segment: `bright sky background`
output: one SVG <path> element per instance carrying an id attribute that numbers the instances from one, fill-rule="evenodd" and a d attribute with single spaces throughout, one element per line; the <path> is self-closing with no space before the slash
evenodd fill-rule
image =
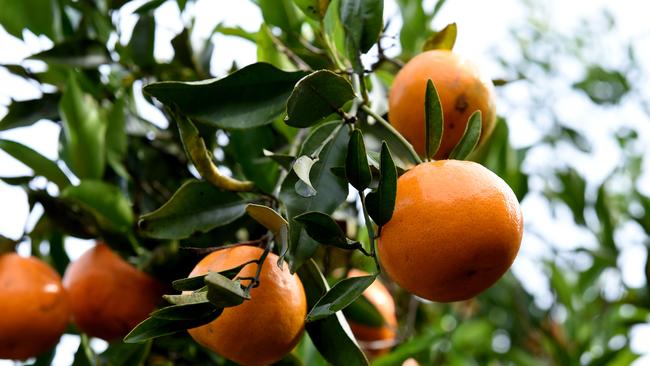
<path id="1" fill-rule="evenodd" d="M 496 2 L 477 0 L 449 0 L 436 19 L 433 27 L 440 28 L 451 22 L 457 22 L 459 30 L 455 51 L 475 61 L 493 78 L 506 76 L 493 58 L 496 51 L 511 55 L 518 52 L 517 46 L 505 43 L 511 25 L 525 23 L 525 13 L 519 0 L 503 0 Z M 575 0 L 571 1 L 545 0 L 550 10 L 551 24 L 571 34 L 579 27 L 579 18 L 598 15 L 603 7 L 608 8 L 617 20 L 617 27 L 604 35 L 601 53 L 607 56 L 605 63 L 614 67 L 624 62 L 625 55 L 605 53 L 608 43 L 623 39 L 632 40 L 647 78 L 650 73 L 650 27 L 647 22 L 650 6 L 635 0 Z M 620 157 L 607 137 L 615 126 L 610 121 L 636 126 L 645 141 L 650 142 L 648 134 L 648 116 L 635 105 L 626 105 L 616 110 L 596 111 L 584 97 L 566 89 L 570 81 L 558 86 L 558 91 L 566 94 L 557 108 L 568 121 L 577 125 L 588 123 L 593 124 L 589 138 L 596 142 L 594 154 L 576 157 L 576 167 L 594 182 L 600 181 L 617 164 Z M 522 203 L 527 229 L 542 231 L 557 248 L 570 249 L 594 239 L 574 229 L 570 212 L 562 212 L 555 218 L 539 193 L 534 192 L 541 182 L 530 181 L 532 191 Z M 188 4 L 192 14 L 198 14 L 192 39 L 197 44 L 204 41 L 216 24 L 238 25 L 249 31 L 257 31 L 262 20 L 258 8 L 245 0 L 229 1 L 200 0 L 194 5 Z M 540 259 L 552 255 L 547 244 L 527 232 L 520 253 L 512 269 L 528 290 L 535 294 L 537 303 L 547 307 L 552 300 L 547 277 L 541 270 Z M 637 228 L 632 227 L 622 233 L 625 238 L 621 258 L 622 276 L 612 272 L 607 290 L 615 298 L 622 281 L 633 288 L 646 285 L 643 270 L 646 254 L 643 244 L 644 236 Z M 514 85 L 498 90 L 508 103 L 498 103 L 499 113 L 507 116 L 515 146 L 533 144 L 539 136 L 539 129 L 529 121 L 525 107 L 527 92 Z M 30 227 L 37 216 L 29 218 L 26 195 L 21 189 L 0 182 L 0 234 L 18 239 L 26 225 Z M 52 159 L 56 158 L 59 127 L 51 122 L 41 121 L 33 126 L 0 132 L 0 138 L 22 142 Z M 254 44 L 232 37 L 214 35 L 215 51 L 211 67 L 212 74 L 222 75 L 235 59 L 240 66 L 257 61 Z M 155 51 L 157 60 L 169 60 L 173 54 L 170 40 L 183 29 L 176 5 L 171 0 L 155 11 L 158 22 Z M 19 63 L 28 55 L 51 47 L 51 41 L 28 34 L 24 44 L 0 29 L 0 63 Z M 35 85 L 13 76 L 0 67 L 0 106 L 9 104 L 10 97 L 19 100 L 35 98 L 41 94 Z M 634 365 L 650 365 L 650 324 L 633 328 L 632 349 L 646 355 Z M 76 336 L 64 336 L 54 365 L 69 365 L 79 341 Z M 0 176 L 30 175 L 30 170 L 0 151 Z M 135 1 L 123 8 L 120 15 L 123 32 L 121 42 L 127 42 L 137 17 L 130 13 L 143 1 Z M 65 246 L 73 260 L 92 244 L 80 240 L 68 239 Z M 555 159 L 549 151 L 539 151 L 529 162 L 529 169 L 533 170 Z M 392 1 L 386 1 L 385 16 L 393 18 L 392 33 L 401 26 L 396 7 Z M 167 124 L 156 110 L 141 99 L 138 107 L 161 124 Z M 568 80 L 581 78 L 568 63 L 565 70 Z M 20 253 L 29 254 L 28 246 L 21 246 Z M 423 1 L 427 7 L 432 7 L 434 1 Z M 650 100 L 650 90 L 645 88 L 645 97 Z M 9 361 L 0 361 L 0 366 L 11 365 Z M 100 341 L 94 344 L 99 348 L 105 347 Z M 0 107 L 0 117 L 7 109 Z M 39 62 L 31 62 L 36 68 Z M 645 124 L 645 130 L 637 127 Z M 44 185 L 42 180 L 36 184 Z"/>

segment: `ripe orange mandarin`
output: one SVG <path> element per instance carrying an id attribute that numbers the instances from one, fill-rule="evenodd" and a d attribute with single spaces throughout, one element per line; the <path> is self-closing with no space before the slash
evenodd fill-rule
<path id="1" fill-rule="evenodd" d="M 363 296 L 374 306 L 375 306 L 384 319 L 385 324 L 379 327 L 374 327 L 362 324 L 351 322 L 349 324 L 353 333 L 364 349 L 371 355 L 379 355 L 389 350 L 392 346 L 396 336 L 397 324 L 397 319 L 395 313 L 395 303 L 390 293 L 380 281 L 378 279 L 364 291 Z M 369 275 L 365 272 L 357 269 L 353 269 L 348 272 L 348 277 L 356 277 Z"/>
<path id="2" fill-rule="evenodd" d="M 97 337 L 110 341 L 124 337 L 127 333 L 139 323 L 148 317 L 149 313 L 153 311 L 159 302 L 164 291 L 162 284 L 148 274 L 140 271 L 116 254 L 105 243 L 100 243 L 83 254 L 80 258 L 69 265 L 65 273 L 63 282 L 71 301 L 73 313 L 73 321 L 81 330 L 90 336 Z"/>
<path id="3" fill-rule="evenodd" d="M 303 286 L 298 276 L 290 273 L 285 263 L 281 268 L 277 266 L 278 257 L 270 252 L 263 264 L 259 280 L 261 285 L 251 290 L 251 299 L 237 306 L 225 308 L 222 314 L 215 320 L 205 325 L 189 330 L 189 334 L 200 344 L 229 359 L 243 365 L 267 365 L 279 360 L 293 349 L 302 336 L 307 309 L 306 299 Z M 260 258 L 263 250 L 257 247 L 247 246 L 238 246 L 213 252 L 200 261 L 188 277 L 205 274 L 210 271 L 221 271 L 236 267 L 246 262 Z M 239 273 L 237 277 L 253 277 L 257 269 L 257 263 L 247 264 Z M 249 284 L 248 280 L 242 280 L 243 285 Z"/>
<path id="4" fill-rule="evenodd" d="M 425 299 L 441 302 L 459 301 L 471 298 L 494 284 L 510 267 L 518 252 L 523 232 L 523 219 L 516 196 L 507 184 L 495 174 L 479 164 L 467 161 L 443 160 L 418 165 L 398 178 L 395 209 L 391 220 L 382 228 L 378 246 L 378 250 L 383 267 L 388 275 L 403 288 Z"/>
<path id="5" fill-rule="evenodd" d="M 47 264 L 34 257 L 22 257 L 15 253 L 0 255 L 0 359 L 13 359 L 22 360 L 36 356 L 48 350 L 56 344 L 70 320 L 70 308 L 68 299 L 62 285 L 60 276 Z"/>
<path id="6" fill-rule="evenodd" d="M 446 159 L 464 133 L 468 119 L 474 111 L 480 110 L 482 114 L 482 131 L 479 143 L 485 140 L 492 132 L 496 119 L 496 112 L 494 87 L 491 80 L 482 75 L 476 66 L 467 60 L 447 50 L 434 50 L 421 53 L 409 61 L 396 75 L 389 94 L 389 121 L 414 147 L 421 156 L 425 154 L 425 119 L 424 104 L 427 81 L 431 79 L 439 94 L 444 117 L 444 129 L 441 145 L 434 159 Z"/>

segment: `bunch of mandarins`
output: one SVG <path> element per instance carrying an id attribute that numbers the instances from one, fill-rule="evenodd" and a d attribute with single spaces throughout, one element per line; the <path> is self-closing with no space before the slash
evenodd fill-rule
<path id="1" fill-rule="evenodd" d="M 509 186 L 496 175 L 480 165 L 469 161 L 437 160 L 416 165 L 398 179 L 395 209 L 391 220 L 381 228 L 378 251 L 382 265 L 389 277 L 406 290 L 424 299 L 441 302 L 459 301 L 471 298 L 494 284 L 510 267 L 518 251 L 522 236 L 523 226 L 519 203 Z M 56 342 L 71 318 L 79 329 L 92 336 L 113 340 L 123 336 L 154 309 L 163 289 L 156 280 L 137 270 L 101 243 L 68 267 L 63 282 L 54 271 L 41 261 L 12 254 L 0 255 L 0 358 L 24 359 L 45 351 Z M 226 308 L 220 316 L 207 324 L 188 331 L 198 343 L 242 365 L 265 365 L 278 361 L 296 345 L 302 335 L 307 308 L 305 293 L 300 279 L 285 266 L 277 266 L 278 257 L 271 252 L 266 258 L 259 277 L 260 285 L 251 291 L 251 299 L 238 306 Z M 435 50 L 423 53 L 409 61 L 396 76 L 389 98 L 389 119 L 398 131 L 423 155 L 425 144 L 424 99 L 427 80 L 432 80 L 440 97 L 444 118 L 444 135 L 435 159 L 445 159 L 463 135 L 469 116 L 478 109 L 483 113 L 481 142 L 487 139 L 494 126 L 496 118 L 493 85 L 469 62 L 448 51 Z M 381 328 L 351 323 L 352 331 L 371 355 L 378 355 L 395 342 L 397 324 L 395 305 L 390 293 L 380 282 L 375 282 L 363 295 L 376 307 L 385 320 Z M 261 257 L 262 248 L 238 246 L 213 252 L 198 263 L 189 276 L 197 276 L 212 271 L 222 271 Z M 252 278 L 259 264 L 251 263 L 242 268 L 237 277 Z M 351 271 L 348 276 L 360 276 L 363 272 Z"/>

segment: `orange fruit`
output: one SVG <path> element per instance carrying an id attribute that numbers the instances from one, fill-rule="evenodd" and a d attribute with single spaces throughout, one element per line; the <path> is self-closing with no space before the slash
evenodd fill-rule
<path id="1" fill-rule="evenodd" d="M 375 306 L 384 319 L 385 324 L 379 327 L 374 327 L 367 325 L 349 322 L 352 331 L 356 338 L 361 344 L 365 351 L 374 356 L 382 354 L 389 350 L 392 346 L 396 336 L 397 320 L 395 313 L 395 303 L 390 293 L 378 279 L 364 291 L 363 296 L 374 306 Z M 357 269 L 353 269 L 348 272 L 348 277 L 357 277 L 369 275 L 365 272 Z"/>
<path id="2" fill-rule="evenodd" d="M 267 365 L 279 360 L 293 349 L 302 336 L 307 309 L 306 298 L 302 284 L 298 276 L 290 273 L 285 263 L 281 268 L 277 266 L 278 257 L 270 252 L 263 264 L 259 279 L 260 285 L 250 291 L 251 299 L 237 306 L 225 308 L 219 317 L 206 325 L 188 330 L 189 334 L 200 344 L 233 361 L 245 365 Z M 203 258 L 190 273 L 190 277 L 205 274 L 211 271 L 220 271 L 236 267 L 246 262 L 260 258 L 263 250 L 257 247 L 247 246 L 238 246 L 216 251 Z M 252 263 L 247 265 L 239 272 L 238 277 L 254 277 L 258 264 Z M 242 284 L 246 285 L 250 282 L 243 279 Z"/>
<path id="3" fill-rule="evenodd" d="M 49 265 L 34 257 L 22 257 L 15 253 L 0 255 L 0 359 L 13 359 L 22 360 L 36 356 L 48 350 L 56 344 L 70 320 L 70 308 L 68 299 L 61 282 L 60 276 Z"/>
<path id="4" fill-rule="evenodd" d="M 477 67 L 467 60 L 447 50 L 434 50 L 421 53 L 405 64 L 395 77 L 389 95 L 389 110 L 388 114 L 390 122 L 413 146 L 420 155 L 425 155 L 425 117 L 424 106 L 427 81 L 431 79 L 437 90 L 441 101 L 444 123 L 444 131 L 440 147 L 434 159 L 445 159 L 462 137 L 469 118 L 474 111 L 480 110 L 482 114 L 482 131 L 479 143 L 487 138 L 493 130 L 496 119 L 495 94 L 492 81 L 481 74 Z"/>
<path id="5" fill-rule="evenodd" d="M 140 271 L 112 251 L 106 244 L 99 242 L 96 246 L 84 253 L 80 258 L 69 265 L 65 273 L 63 282 L 71 301 L 72 306 L 73 320 L 77 327 L 90 336 L 97 337 L 109 341 L 124 337 L 133 328 L 150 314 L 159 302 L 164 289 L 160 282 L 146 273 Z"/>
<path id="6" fill-rule="evenodd" d="M 417 165 L 398 179 L 395 209 L 391 220 L 382 228 L 378 244 L 378 250 L 383 268 L 391 278 L 406 290 L 428 300 L 443 302 L 459 301 L 471 298 L 491 286 L 508 270 L 515 258 L 519 249 L 523 231 L 523 221 L 519 204 L 514 193 L 502 179 L 484 167 L 474 162 L 453 160 L 442 160 Z"/>

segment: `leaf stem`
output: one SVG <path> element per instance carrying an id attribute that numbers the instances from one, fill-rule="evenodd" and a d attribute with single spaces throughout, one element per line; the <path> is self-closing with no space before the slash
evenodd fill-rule
<path id="1" fill-rule="evenodd" d="M 363 214 L 365 223 L 368 233 L 370 244 L 370 254 L 374 259 L 378 275 L 380 272 L 381 274 L 381 269 L 377 255 L 376 250 L 376 246 L 373 223 L 370 219 L 366 206 L 365 199 L 365 194 L 362 190 L 358 191 L 362 205 Z"/>
<path id="2" fill-rule="evenodd" d="M 408 151 L 413 162 L 417 164 L 421 164 L 422 160 L 411 144 L 387 121 L 369 108 L 366 104 L 362 104 L 361 109 L 371 116 L 393 134 L 398 140 Z"/>

